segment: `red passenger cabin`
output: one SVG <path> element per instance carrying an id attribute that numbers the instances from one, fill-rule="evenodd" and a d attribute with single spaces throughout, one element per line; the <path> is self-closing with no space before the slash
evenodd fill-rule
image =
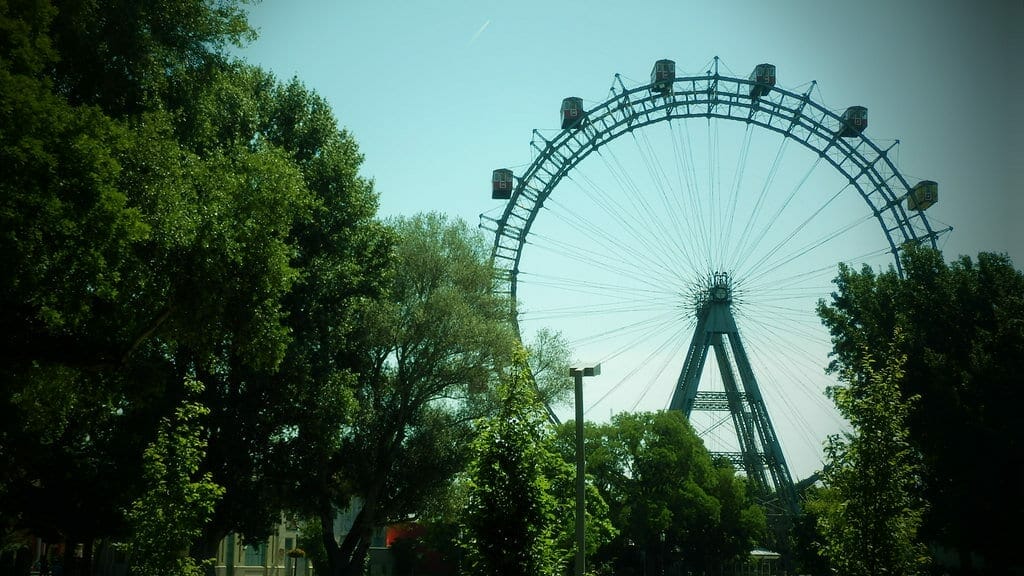
<path id="1" fill-rule="evenodd" d="M 492 174 L 492 199 L 510 199 L 513 188 L 513 174 L 512 170 L 506 169 L 495 169 Z"/>
<path id="2" fill-rule="evenodd" d="M 839 136 L 849 138 L 859 136 L 868 125 L 867 108 L 862 106 L 851 106 L 842 114 L 842 124 L 838 133 Z"/>
<path id="3" fill-rule="evenodd" d="M 652 93 L 657 92 L 663 95 L 666 95 L 671 92 L 673 82 L 675 78 L 675 63 L 673 60 L 664 59 L 656 61 L 651 73 L 651 87 L 650 89 Z"/>
<path id="4" fill-rule="evenodd" d="M 573 128 L 577 129 L 585 126 L 586 114 L 583 108 L 583 103 L 581 98 L 577 97 L 570 97 L 563 99 L 561 107 L 561 125 L 562 129 Z"/>
<path id="5" fill-rule="evenodd" d="M 763 63 L 756 66 L 753 72 L 750 74 L 749 79 L 753 84 L 750 88 L 750 97 L 756 99 L 768 94 L 776 82 L 776 67 L 772 64 Z"/>

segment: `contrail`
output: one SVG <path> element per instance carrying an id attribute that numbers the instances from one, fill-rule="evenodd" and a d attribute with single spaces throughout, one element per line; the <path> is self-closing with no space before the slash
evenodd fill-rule
<path id="1" fill-rule="evenodd" d="M 472 37 L 468 44 L 468 45 L 472 45 L 484 31 L 489 25 L 491 22 L 489 19 L 483 23 L 483 24 L 476 32 Z"/>

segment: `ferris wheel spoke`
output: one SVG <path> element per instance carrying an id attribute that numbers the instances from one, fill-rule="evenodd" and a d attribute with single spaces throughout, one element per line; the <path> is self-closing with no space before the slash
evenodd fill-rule
<path id="1" fill-rule="evenodd" d="M 614 315 L 631 314 L 639 312 L 661 312 L 666 307 L 664 302 L 625 302 L 617 301 L 589 303 L 585 305 L 533 308 L 531 307 L 521 313 L 532 321 L 566 317 L 570 318 L 589 317 L 599 317 Z M 580 294 L 588 294 L 585 290 Z"/>
<path id="2" fill-rule="evenodd" d="M 667 349 L 672 349 L 673 353 L 667 357 L 678 357 L 685 346 L 685 329 L 679 329 L 679 325 L 659 324 L 656 329 L 644 335 L 642 342 L 651 339 L 660 334 L 659 345 L 652 347 L 653 351 L 647 354 L 641 362 L 635 362 L 631 364 L 631 369 L 627 372 L 607 391 L 590 405 L 587 411 L 600 404 L 610 396 L 618 391 L 635 377 L 645 365 L 652 364 L 654 360 L 660 356 L 666 356 L 662 353 Z M 622 347 L 614 354 L 602 360 L 602 363 L 609 362 L 634 347 Z M 654 382 L 657 382 L 657 378 L 647 378 L 648 383 L 642 396 L 646 396 Z M 658 371 L 660 375 L 667 367 L 669 362 L 660 362 Z M 635 409 L 640 400 L 633 404 L 631 409 Z"/>
<path id="3" fill-rule="evenodd" d="M 793 336 L 806 338 L 808 342 L 816 342 L 821 343 L 820 337 L 824 332 L 824 328 L 817 319 L 813 307 L 805 307 L 801 303 L 794 306 L 789 306 L 790 310 L 784 313 L 773 305 L 758 301 L 736 309 L 737 318 L 743 318 L 745 325 L 749 322 L 752 330 L 761 327 L 767 329 L 780 329 L 784 332 L 791 329 Z M 795 318 L 798 313 L 802 318 Z M 751 311 L 756 309 L 756 314 Z"/>
<path id="4" fill-rule="evenodd" d="M 695 160 L 693 156 L 693 144 L 690 136 L 688 124 L 683 122 L 682 134 L 677 134 L 674 123 L 669 122 L 677 168 L 677 179 L 682 178 L 686 189 L 684 196 L 688 200 L 689 214 L 694 214 L 697 227 L 688 227 L 694 236 L 694 246 L 698 247 L 703 257 L 704 269 L 709 270 L 713 269 L 713 265 L 709 235 L 710 227 L 708 223 L 710 216 L 704 214 L 703 202 L 700 197 L 700 188 Z"/>
<path id="5" fill-rule="evenodd" d="M 725 245 L 725 254 L 732 254 L 731 247 L 731 243 L 733 236 L 733 230 L 738 203 L 749 155 L 753 132 L 749 124 L 745 127 L 744 139 L 738 155 L 732 184 L 729 203 L 726 212 L 728 220 L 725 228 L 726 232 L 722 241 Z"/>
<path id="6" fill-rule="evenodd" d="M 635 376 L 642 368 L 653 368 L 652 372 L 644 378 L 646 383 L 630 407 L 630 411 L 636 411 L 641 402 L 648 396 L 658 381 L 663 379 L 666 373 L 673 364 L 673 360 L 681 356 L 686 347 L 685 337 L 681 331 L 677 331 L 669 338 L 663 341 L 661 345 L 654 349 L 648 357 L 634 369 L 635 370 L 626 376 L 630 377 Z M 665 350 L 671 350 L 671 354 L 665 354 Z M 667 402 L 669 397 L 666 397 L 663 402 Z"/>
<path id="7" fill-rule="evenodd" d="M 646 341 L 654 334 L 678 326 L 678 318 L 660 312 L 648 315 L 639 320 L 623 324 L 621 322 L 605 326 L 604 330 L 569 341 L 573 345 L 582 345 L 600 342 L 609 342 L 618 343 L 615 347 L 604 353 L 603 357 L 598 359 L 602 362 L 613 360 L 637 345 Z M 634 339 L 623 342 L 622 339 L 631 337 Z"/>
<path id="8" fill-rule="evenodd" d="M 796 392 L 802 399 L 816 406 L 818 413 L 830 419 L 837 424 L 843 424 L 843 420 L 825 394 L 825 390 L 818 381 L 810 379 L 807 374 L 822 373 L 825 368 L 817 363 L 805 364 L 807 361 L 802 354 L 796 353 L 791 349 L 787 348 L 768 356 L 763 346 L 753 345 L 751 352 L 751 359 L 753 364 L 758 367 L 758 372 L 773 380 L 774 385 L 767 388 L 771 394 L 784 390 Z M 790 367 L 782 370 L 772 369 L 771 363 L 779 356 Z M 799 365 L 803 369 L 795 369 Z M 779 382 L 784 378 L 785 382 Z"/>
<path id="9" fill-rule="evenodd" d="M 801 179 L 795 185 L 778 208 L 760 230 L 756 237 L 752 241 L 752 246 L 760 246 L 769 232 L 773 230 L 780 218 L 791 204 L 793 200 L 814 173 L 822 160 L 818 158 L 808 169 Z M 827 201 L 814 215 L 807 217 L 801 225 L 792 230 L 786 240 L 782 242 L 783 245 L 800 231 L 809 222 L 814 220 L 816 215 L 838 197 L 842 189 Z M 753 253 L 752 249 L 740 259 L 736 265 L 736 269 L 741 269 Z"/>
<path id="10" fill-rule="evenodd" d="M 634 131 L 633 139 L 637 146 L 640 155 L 658 191 L 664 215 L 668 217 L 668 222 L 657 227 L 664 236 L 673 238 L 673 243 L 677 253 L 681 255 L 689 268 L 693 268 L 700 259 L 698 255 L 691 252 L 689 246 L 696 246 L 693 234 L 688 238 L 682 237 L 682 232 L 690 229 L 683 224 L 679 214 L 686 214 L 679 200 L 679 194 L 671 187 L 671 180 L 668 176 L 646 133 L 641 131 L 639 138 Z M 663 221 L 657 213 L 649 213 L 651 220 Z"/>
<path id="11" fill-rule="evenodd" d="M 777 346 L 774 341 L 784 335 L 774 331 L 767 331 L 763 338 L 751 337 L 750 354 L 760 365 L 759 373 L 766 377 L 785 378 L 790 381 L 790 387 L 795 385 L 800 387 L 800 395 L 823 407 L 828 407 L 830 403 L 824 395 L 824 389 L 817 380 L 813 381 L 806 376 L 810 374 L 824 374 L 826 357 L 818 358 L 808 355 L 806 351 L 791 345 Z M 772 342 L 770 356 L 766 354 L 766 342 Z"/>
<path id="12" fill-rule="evenodd" d="M 755 224 L 761 214 L 769 192 L 779 172 L 789 141 L 786 139 L 782 139 L 758 193 L 757 198 L 750 211 L 737 244 L 734 257 L 729 263 L 728 269 L 736 270 L 741 267 L 745 259 L 742 255 L 751 253 L 751 246 L 748 246 L 751 231 L 755 229 Z M 812 167 L 808 174 L 814 171 Z M 756 247 L 757 242 L 752 243 Z"/>
<path id="13" fill-rule="evenodd" d="M 594 296 L 598 299 L 586 298 L 587 302 L 558 306 L 524 307 L 521 314 L 534 321 L 562 317 L 574 318 L 585 317 L 602 317 L 643 312 L 662 313 L 673 308 L 675 299 L 668 295 L 650 292 L 646 295 L 631 291 L 627 293 L 615 286 L 581 283 L 574 284 L 556 279 L 552 281 L 540 281 L 530 278 L 530 287 L 548 287 L 553 292 L 558 292 L 574 296 L 574 303 L 587 296 Z"/>
<path id="14" fill-rule="evenodd" d="M 611 247 L 616 246 L 621 250 L 638 243 L 641 248 L 639 254 L 635 253 L 631 257 L 641 256 L 646 259 L 658 258 L 662 271 L 673 268 L 668 264 L 675 255 L 681 255 L 689 261 L 685 248 L 670 243 L 664 230 L 669 229 L 655 218 L 653 211 L 637 207 L 637 201 L 630 204 L 624 204 L 595 184 L 587 176 L 581 178 L 586 185 L 576 179 L 572 179 L 583 193 L 607 216 L 616 220 L 622 226 L 622 232 L 632 241 L 628 243 L 608 232 L 606 228 L 584 219 L 566 205 L 555 203 L 558 208 L 558 217 L 565 219 L 577 219 L 584 224 L 576 227 L 580 232 L 589 236 L 597 234 Z M 627 179 L 619 182 L 619 186 L 625 193 L 619 196 L 627 200 L 643 195 L 631 181 Z"/>
<path id="15" fill-rule="evenodd" d="M 648 176 L 654 180 L 650 187 L 658 190 L 663 199 L 664 210 L 660 213 L 652 207 L 646 198 L 649 194 L 644 193 L 644 188 L 637 184 L 623 165 L 617 154 L 610 149 L 600 154 L 607 170 L 620 184 L 625 196 L 631 201 L 632 210 L 628 210 L 632 224 L 631 228 L 642 231 L 643 235 L 652 235 L 656 238 L 665 254 L 671 256 L 679 256 L 688 263 L 694 262 L 694 256 L 687 247 L 687 242 L 678 236 L 679 224 L 674 208 L 668 199 L 665 191 L 658 178 L 657 171 L 651 166 L 651 162 L 643 153 L 643 149 L 634 136 L 633 140 L 636 145 L 639 156 L 647 168 Z M 670 223 L 664 223 L 663 216 L 670 218 Z"/>
<path id="16" fill-rule="evenodd" d="M 754 280 L 764 273 L 757 273 L 758 269 L 772 270 L 786 265 L 832 242 L 873 219 L 872 215 L 865 215 L 843 226 L 839 227 L 830 233 L 807 244 L 769 264 L 767 258 L 773 255 L 786 244 L 791 237 L 789 237 L 774 248 L 753 268 L 748 272 Z"/>
<path id="17" fill-rule="evenodd" d="M 664 253 L 639 236 L 632 242 L 624 242 L 623 238 L 614 236 L 602 227 L 579 218 L 567 218 L 561 212 L 554 214 L 578 233 L 574 238 L 591 240 L 585 247 L 553 236 L 536 234 L 538 241 L 530 244 L 546 251 L 563 254 L 585 264 L 602 267 L 626 277 L 641 275 L 645 278 L 653 273 L 664 278 L 672 278 L 679 275 L 664 258 Z"/>

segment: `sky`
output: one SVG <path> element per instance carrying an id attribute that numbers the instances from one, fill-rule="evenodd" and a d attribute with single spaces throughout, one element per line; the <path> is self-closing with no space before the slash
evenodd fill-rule
<path id="1" fill-rule="evenodd" d="M 557 2 L 264 0 L 250 8 L 250 20 L 261 36 L 238 55 L 275 73 L 282 81 L 295 76 L 330 102 L 340 125 L 355 137 L 365 158 L 361 174 L 374 180 L 382 217 L 438 211 L 477 225 L 481 213 L 497 218 L 503 205 L 490 198 L 490 171 L 507 166 L 520 175 L 535 158 L 530 143 L 534 129 L 549 139 L 558 134 L 559 105 L 565 96 L 580 96 L 588 109 L 607 99 L 617 73 L 628 88 L 644 84 L 656 59 L 674 59 L 678 76 L 702 74 L 718 56 L 721 74 L 745 78 L 756 63 L 776 64 L 779 86 L 801 94 L 815 81 L 814 100 L 837 112 L 853 104 L 869 108 L 869 137 L 882 147 L 900 140 L 893 152 L 897 167 L 908 181 L 933 180 L 939 182 L 939 202 L 926 213 L 934 228 L 954 227 L 939 242 L 947 258 L 984 251 L 1006 252 L 1020 268 L 1024 259 L 1024 231 L 1021 226 L 1024 122 L 1018 102 L 1024 92 L 1024 0 L 867 0 L 856 3 L 804 0 L 693 2 Z M 784 335 L 816 323 L 812 314 L 788 314 L 783 308 L 758 308 L 758 298 L 769 291 L 750 289 L 736 314 L 760 384 L 794 476 L 802 478 L 820 466 L 821 441 L 844 426 L 822 394 L 826 381 L 820 379 L 827 344 L 808 359 L 806 337 Z M 585 333 L 604 326 L 598 321 L 550 312 L 586 300 L 581 292 L 535 281 L 521 286 L 526 310 L 538 311 L 531 326 L 562 330 L 579 350 L 604 362 L 603 376 L 588 380 L 589 418 L 604 419 L 617 410 L 663 408 L 671 389 L 637 382 L 674 379 L 680 368 L 647 355 L 652 346 L 679 361 L 678 343 L 688 344 L 692 326 L 683 317 L 662 340 L 653 335 L 630 346 L 623 341 L 587 350 Z M 560 203 L 537 219 L 536 240 L 523 257 L 538 277 L 575 275 L 578 262 L 564 256 L 576 241 L 606 253 L 618 251 L 596 238 L 570 239 L 573 219 L 593 218 L 597 228 L 623 232 L 626 211 L 613 223 L 590 211 L 596 193 L 614 184 L 650 188 L 643 152 L 624 143 L 604 158 L 580 164 L 578 177 L 555 190 Z M 768 135 L 705 122 L 685 128 L 696 155 L 692 164 L 721 175 L 720 199 L 736 184 L 738 201 L 719 205 L 747 214 L 771 172 L 780 143 Z M 836 190 L 835 178 L 797 146 L 788 146 L 763 211 L 802 185 L 796 183 L 810 171 L 808 190 Z M 814 252 L 826 265 L 874 247 L 881 237 L 877 223 Z M 840 227 L 865 203 L 832 204 L 810 227 Z M 650 130 L 651 143 L 667 164 L 680 159 L 665 152 L 684 132 Z M 659 365 L 662 377 L 616 374 L 616 366 Z M 700 152 L 712 140 L 722 147 L 720 160 L 709 159 Z M 794 204 L 815 211 L 811 193 L 801 188 Z M 834 267 L 819 275 L 821 289 L 826 295 Z M 804 365 L 798 372 L 777 371 L 781 365 Z M 672 285 L 665 292 L 685 295 L 687 287 Z M 594 279 L 591 288 L 623 279 Z M 800 264 L 808 271 L 823 264 L 808 261 Z M 716 182 L 695 168 L 695 178 Z M 605 254 L 607 269 L 618 254 Z M 560 412 L 571 419 L 571 405 Z"/>

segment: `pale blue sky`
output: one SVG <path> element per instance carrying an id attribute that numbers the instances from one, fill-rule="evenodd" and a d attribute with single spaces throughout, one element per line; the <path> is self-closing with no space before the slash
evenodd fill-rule
<path id="1" fill-rule="evenodd" d="M 632 85 L 645 82 L 655 59 L 675 59 L 678 75 L 701 73 L 719 55 L 723 74 L 745 77 L 757 62 L 777 64 L 779 85 L 800 93 L 816 79 L 815 100 L 836 111 L 855 104 L 870 108 L 869 136 L 879 145 L 899 138 L 898 168 L 910 182 L 931 178 L 940 184 L 940 202 L 927 212 L 935 228 L 955 227 L 942 243 L 947 257 L 984 251 L 1007 251 L 1020 269 L 1024 264 L 1024 233 L 1021 229 L 1024 127 L 1018 102 L 1024 94 L 1024 3 L 1019 0 L 868 0 L 855 3 L 806 0 L 691 2 L 541 2 L 264 1 L 251 9 L 251 20 L 261 37 L 241 54 L 285 79 L 295 75 L 330 102 L 340 123 L 353 134 L 366 158 L 362 174 L 375 179 L 383 216 L 439 210 L 476 224 L 479 213 L 495 211 L 501 204 L 490 199 L 490 173 L 493 168 L 512 167 L 521 172 L 531 161 L 531 130 L 554 134 L 562 97 L 581 96 L 588 107 L 605 100 L 616 72 Z M 837 426 L 835 418 L 802 416 L 820 403 L 820 389 L 801 399 L 784 399 L 796 416 L 787 424 L 786 409 L 769 405 L 795 474 L 801 478 L 817 466 L 817 443 Z M 628 400 L 595 410 L 630 409 Z M 775 154 L 754 149 L 751 172 L 756 172 L 757 155 Z M 658 408 L 664 394 L 654 399 L 640 408 Z M 787 441 L 790 434 L 802 435 L 804 442 Z"/>

